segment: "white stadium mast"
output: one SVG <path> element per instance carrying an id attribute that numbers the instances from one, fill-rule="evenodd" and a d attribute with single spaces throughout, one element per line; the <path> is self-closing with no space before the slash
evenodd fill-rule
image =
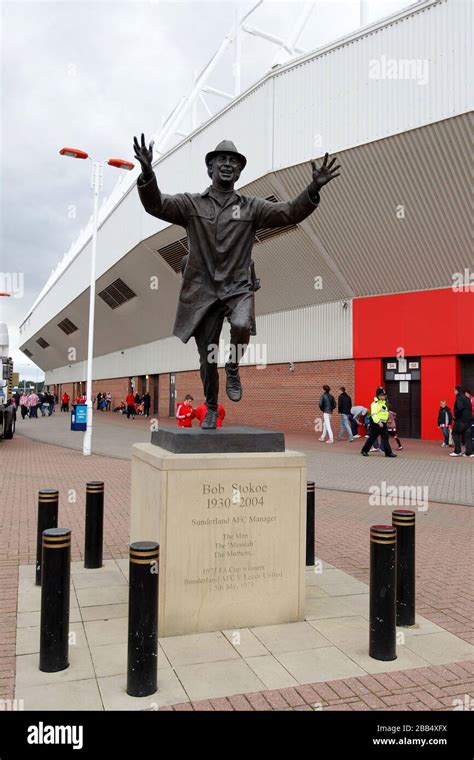
<path id="1" fill-rule="evenodd" d="M 231 29 L 225 36 L 220 46 L 207 63 L 195 80 L 193 87 L 190 93 L 182 98 L 165 120 L 160 131 L 153 136 L 155 143 L 155 151 L 158 157 L 166 151 L 172 138 L 176 135 L 183 137 L 187 136 L 187 132 L 179 131 L 181 124 L 191 111 L 192 117 L 192 130 L 198 126 L 196 116 L 196 104 L 199 99 L 210 118 L 213 114 L 205 98 L 206 93 L 217 95 L 229 101 L 236 97 L 241 92 L 241 71 L 242 37 L 244 33 L 260 38 L 278 46 L 278 50 L 274 58 L 272 67 L 285 63 L 294 56 L 303 54 L 307 52 L 296 44 L 315 6 L 315 0 L 305 3 L 287 38 L 283 39 L 263 30 L 258 29 L 245 23 L 250 16 L 263 4 L 264 0 L 259 0 L 248 12 L 242 15 L 237 10 L 235 21 Z M 234 83 L 233 92 L 226 92 L 208 84 L 210 77 L 224 54 L 233 45 L 234 51 L 232 73 Z"/>

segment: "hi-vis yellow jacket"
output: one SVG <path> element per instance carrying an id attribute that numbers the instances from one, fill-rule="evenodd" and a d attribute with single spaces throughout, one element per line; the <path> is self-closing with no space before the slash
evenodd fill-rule
<path id="1" fill-rule="evenodd" d="M 388 420 L 389 414 L 386 402 L 386 400 L 381 400 L 374 396 L 374 400 L 371 405 L 371 417 L 374 423 L 377 424 L 380 422 L 387 422 Z"/>

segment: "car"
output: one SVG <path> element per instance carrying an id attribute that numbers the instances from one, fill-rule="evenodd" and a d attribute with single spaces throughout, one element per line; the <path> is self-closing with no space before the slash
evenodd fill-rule
<path id="1" fill-rule="evenodd" d="M 12 439 L 15 433 L 16 421 L 16 408 L 9 400 L 4 404 L 0 402 L 0 435 L 5 439 Z"/>

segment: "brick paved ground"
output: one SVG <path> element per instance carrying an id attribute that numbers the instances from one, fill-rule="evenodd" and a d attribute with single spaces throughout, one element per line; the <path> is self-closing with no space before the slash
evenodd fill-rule
<path id="1" fill-rule="evenodd" d="M 36 542 L 36 502 L 38 489 L 57 486 L 60 490 L 61 524 L 73 528 L 73 559 L 82 559 L 84 494 L 86 480 L 101 479 L 106 483 L 106 515 L 104 545 L 104 558 L 119 558 L 127 556 L 130 479 L 130 461 L 93 455 L 85 460 L 77 451 L 34 442 L 23 437 L 17 437 L 10 442 L 0 441 L 2 464 L 0 476 L 0 547 L 0 641 L 0 698 L 13 697 L 18 565 L 35 562 Z M 380 675 L 255 694 L 244 695 L 174 708 L 182 709 L 313 709 L 311 705 L 322 703 L 324 709 L 453 709 L 452 700 L 473 694 L 473 663 L 469 662 Z M 434 503 L 417 515 L 417 611 L 470 643 L 474 643 L 472 583 L 470 579 L 472 508 Z M 391 507 L 370 506 L 367 495 L 317 489 L 317 555 L 363 581 L 368 581 L 368 528 L 371 523 L 389 520 Z"/>
<path id="2" fill-rule="evenodd" d="M 383 711 L 400 710 L 414 711 L 437 710 L 451 710 L 460 703 L 467 704 L 474 691 L 474 662 L 468 661 L 444 666 L 434 666 L 410 670 L 331 681 L 276 690 L 245 694 L 229 697 L 181 704 L 160 708 L 162 711 L 201 710 L 231 711 L 236 710 L 258 711 L 263 710 L 379 710 Z"/>
<path id="3" fill-rule="evenodd" d="M 285 434 L 287 448 L 305 451 L 308 459 L 308 466 L 319 487 L 367 493 L 370 486 L 385 481 L 390 485 L 428 487 L 427 496 L 429 500 L 445 503 L 474 504 L 474 459 L 459 458 L 455 459 L 449 457 L 450 449 L 441 449 L 439 443 L 414 440 L 403 441 L 404 447 L 397 459 L 385 459 L 381 454 L 372 454 L 364 460 L 360 455 L 363 440 L 347 441 L 327 445 L 318 441 L 319 434 L 296 432 Z M 128 459 L 131 455 L 131 445 L 135 442 L 150 442 L 150 420 L 143 417 L 128 420 L 122 415 L 98 412 L 94 418 L 93 452 Z M 57 413 L 50 418 L 18 420 L 18 433 L 40 441 L 82 449 L 82 434 L 69 431 L 69 415 Z M 168 426 L 176 424 L 170 417 L 154 421 Z"/>

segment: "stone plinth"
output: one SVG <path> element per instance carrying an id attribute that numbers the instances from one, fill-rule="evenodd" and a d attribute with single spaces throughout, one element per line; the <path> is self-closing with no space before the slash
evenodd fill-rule
<path id="1" fill-rule="evenodd" d="M 268 453 L 175 454 L 152 444 L 138 443 L 133 446 L 132 467 L 131 540 L 157 540 L 160 544 L 159 636 L 164 636 L 293 622 L 304 620 L 305 531 L 306 527 L 306 460 L 303 454 L 291 451 Z"/>
<path id="2" fill-rule="evenodd" d="M 285 447 L 284 433 L 276 431 L 244 426 L 231 426 L 209 430 L 204 430 L 200 428 L 181 428 L 160 426 L 159 430 L 152 432 L 151 443 L 174 453 L 239 453 L 262 452 L 285 452 Z"/>

